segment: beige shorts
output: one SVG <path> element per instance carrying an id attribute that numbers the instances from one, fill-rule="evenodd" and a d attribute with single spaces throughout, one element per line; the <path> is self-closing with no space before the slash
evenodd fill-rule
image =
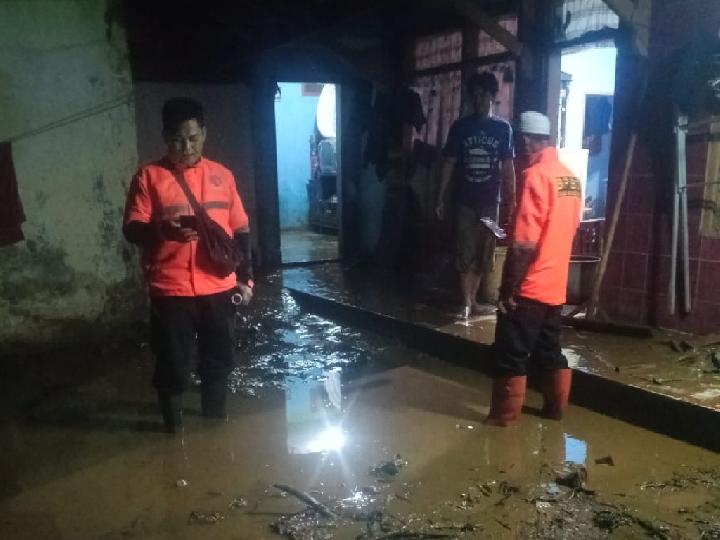
<path id="1" fill-rule="evenodd" d="M 496 236 L 479 220 L 483 217 L 488 217 L 497 221 L 497 206 L 493 206 L 476 209 L 468 206 L 458 205 L 456 211 L 456 268 L 462 274 L 472 272 L 478 275 L 492 272 L 494 265 L 494 253 L 496 245 Z"/>

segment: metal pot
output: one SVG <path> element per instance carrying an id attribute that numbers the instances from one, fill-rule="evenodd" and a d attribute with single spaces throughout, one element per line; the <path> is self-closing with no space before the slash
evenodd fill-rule
<path id="1" fill-rule="evenodd" d="M 572 305 L 579 305 L 588 301 L 592 293 L 594 281 L 599 265 L 601 258 L 593 256 L 588 256 L 572 255 L 570 261 L 567 288 L 567 298 L 566 303 Z"/>

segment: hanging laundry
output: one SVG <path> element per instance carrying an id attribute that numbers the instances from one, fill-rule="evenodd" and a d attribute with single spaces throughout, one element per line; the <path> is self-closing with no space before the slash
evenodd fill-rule
<path id="1" fill-rule="evenodd" d="M 25 216 L 18 191 L 16 175 L 12 159 L 11 142 L 1 142 L 0 147 L 0 246 L 7 246 L 24 240 L 21 224 L 25 221 Z"/>
<path id="2" fill-rule="evenodd" d="M 423 111 L 420 96 L 409 88 L 400 87 L 391 93 L 377 92 L 371 113 L 371 120 L 368 127 L 368 134 L 367 143 L 364 155 L 364 165 L 375 164 L 378 179 L 382 180 L 392 167 L 391 160 L 389 154 L 393 148 L 402 145 L 403 128 L 406 124 L 412 126 L 417 130 L 421 129 L 426 121 Z"/>

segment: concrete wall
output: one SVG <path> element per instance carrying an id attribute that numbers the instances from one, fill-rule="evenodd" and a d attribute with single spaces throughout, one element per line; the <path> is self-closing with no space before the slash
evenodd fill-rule
<path id="1" fill-rule="evenodd" d="M 281 229 L 304 228 L 308 226 L 308 201 L 306 185 L 310 177 L 309 137 L 313 133 L 318 100 L 318 96 L 302 96 L 302 83 L 280 83 L 281 97 L 275 103 L 275 129 L 277 140 L 277 170 L 280 205 L 280 221 Z"/>
<path id="2" fill-rule="evenodd" d="M 671 216 L 673 156 L 672 128 L 669 115 L 671 108 L 668 92 L 670 75 L 662 75 L 657 82 L 652 77 L 648 87 L 653 90 L 643 102 L 643 112 L 646 103 L 658 100 L 658 110 L 643 118 L 646 133 L 639 140 L 621 213 L 616 240 L 609 258 L 601 299 L 602 306 L 612 317 L 633 322 L 650 323 L 665 327 L 700 333 L 720 331 L 720 295 L 717 283 L 720 278 L 720 240 L 700 235 L 699 225 L 706 159 L 707 139 L 701 136 L 688 140 L 687 155 L 688 183 L 700 185 L 689 189 L 690 276 L 692 307 L 690 313 L 669 314 L 667 297 L 671 264 Z M 675 51 L 701 32 L 715 34 L 720 26 L 720 11 L 716 0 L 658 0 L 653 3 L 650 60 L 651 74 L 658 70 Z M 639 62 L 631 57 L 619 54 L 618 63 L 612 170 L 610 178 L 608 215 L 612 210 L 616 196 L 629 129 L 629 121 L 635 114 L 631 100 L 641 73 Z M 677 295 L 677 303 L 681 306 L 681 296 Z"/>
<path id="3" fill-rule="evenodd" d="M 253 239 L 257 236 L 254 183 L 255 179 L 253 163 L 253 139 L 250 120 L 251 104 L 250 92 L 244 84 L 207 85 L 135 82 L 135 107 L 137 115 L 137 151 L 140 163 L 146 163 L 161 158 L 167 151 L 161 135 L 162 130 L 161 111 L 164 101 L 170 97 L 184 96 L 196 99 L 204 106 L 207 135 L 204 152 L 207 157 L 221 163 L 232 171 L 235 177 L 239 193 L 249 216 Z"/>
<path id="4" fill-rule="evenodd" d="M 114 323 L 126 329 L 128 320 L 137 315 L 139 292 L 136 261 L 121 237 L 120 226 L 126 188 L 137 160 L 134 114 L 131 98 L 131 77 L 124 31 L 106 15 L 107 2 L 71 0 L 0 1 L 0 140 L 17 139 L 13 144 L 14 161 L 27 220 L 24 226 L 26 242 L 0 249 L 0 340 L 4 348 L 16 344 L 98 337 L 100 327 L 110 329 Z M 53 129 L 42 129 L 63 119 L 68 120 Z"/>

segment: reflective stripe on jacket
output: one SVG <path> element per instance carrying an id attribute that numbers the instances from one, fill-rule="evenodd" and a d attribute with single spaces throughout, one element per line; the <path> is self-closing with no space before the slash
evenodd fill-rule
<path id="1" fill-rule="evenodd" d="M 185 243 L 170 241 L 163 241 L 156 245 L 142 250 L 142 267 L 151 296 L 198 296 L 212 294 L 228 290 L 235 286 L 236 279 L 235 272 L 226 277 L 219 277 L 208 271 L 209 263 L 207 252 L 195 241 Z M 126 202 L 124 224 L 134 221 L 146 223 L 177 219 L 183 215 L 190 215 L 194 213 L 186 197 L 170 169 L 171 165 L 166 159 L 141 167 L 133 178 Z M 247 232 L 249 228 L 248 218 L 236 188 L 234 176 L 226 167 L 203 157 L 195 165 L 182 169 L 187 184 L 213 220 L 223 227 L 231 237 L 235 231 Z"/>

